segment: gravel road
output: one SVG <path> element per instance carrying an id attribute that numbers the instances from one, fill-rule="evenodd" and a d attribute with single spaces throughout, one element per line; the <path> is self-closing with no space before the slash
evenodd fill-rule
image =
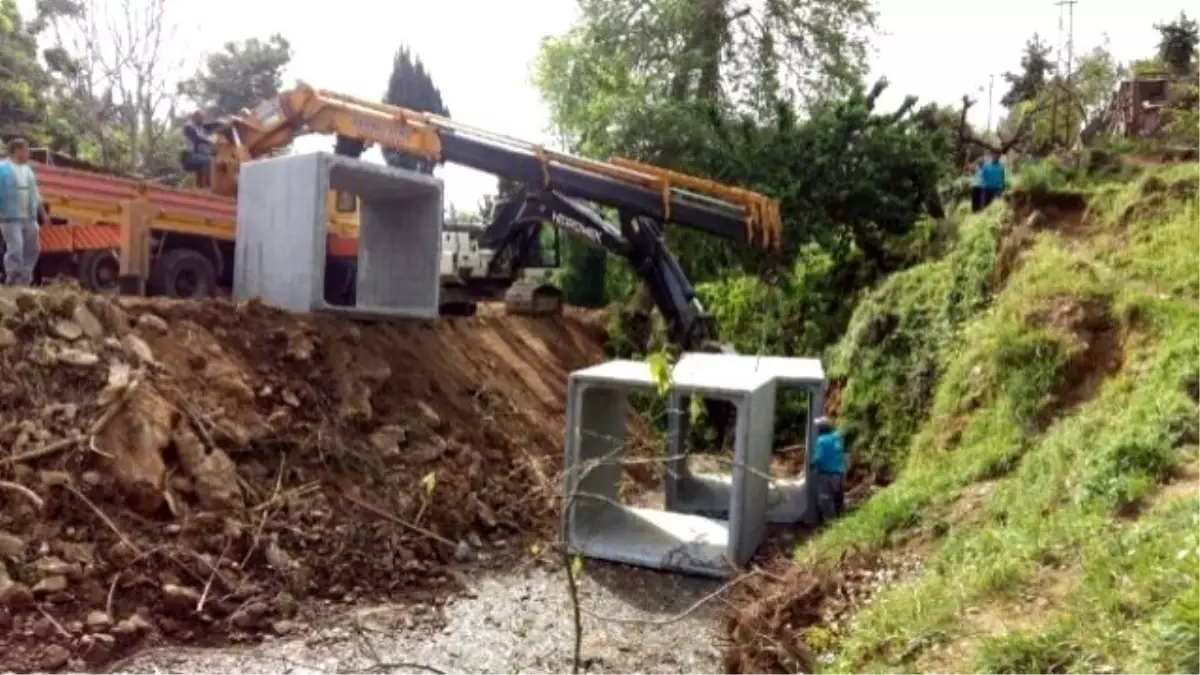
<path id="1" fill-rule="evenodd" d="M 435 609 L 396 606 L 381 606 L 358 610 L 254 647 L 223 649 L 167 649 L 146 651 L 119 665 L 115 672 L 262 673 L 335 673 L 358 672 L 390 673 L 451 672 L 500 673 L 559 673 L 571 671 L 572 615 L 565 571 L 533 566 L 521 572 L 486 573 L 470 581 L 471 592 L 441 607 L 443 619 L 436 628 L 426 619 Z M 579 585 L 584 617 L 583 661 L 589 672 L 708 673 L 721 669 L 720 602 L 705 602 L 692 612 L 687 610 L 721 587 L 718 582 L 588 561 Z"/>

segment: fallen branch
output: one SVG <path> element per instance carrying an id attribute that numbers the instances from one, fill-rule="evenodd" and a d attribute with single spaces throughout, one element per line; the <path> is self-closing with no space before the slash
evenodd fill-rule
<path id="1" fill-rule="evenodd" d="M 69 631 L 46 610 L 41 605 L 37 605 L 36 608 L 42 614 L 62 636 L 68 639 L 73 639 L 73 637 Z"/>
<path id="2" fill-rule="evenodd" d="M 43 509 L 45 505 L 44 500 L 35 493 L 29 488 L 18 483 L 7 481 L 0 481 L 0 488 L 2 488 L 20 494 L 33 503 L 39 511 Z"/>
<path id="3" fill-rule="evenodd" d="M 342 498 L 378 516 L 453 549 L 458 548 L 456 543 L 429 530 L 412 524 L 387 511 L 346 494 L 341 494 Z"/>
<path id="4" fill-rule="evenodd" d="M 140 550 L 102 510 L 85 495 L 73 486 L 69 484 L 62 486 L 82 501 L 104 522 L 106 526 L 116 534 L 122 542 L 131 548 L 135 554 L 140 554 Z"/>
<path id="5" fill-rule="evenodd" d="M 87 439 L 87 434 L 77 434 L 55 441 L 38 448 L 12 455 L 0 460 L 0 466 L 35 460 L 67 449 Z"/>
<path id="6" fill-rule="evenodd" d="M 233 541 L 231 536 L 226 542 L 212 568 L 204 587 L 200 598 L 195 609 L 196 613 L 201 613 L 209 594 L 214 579 L 216 578 L 219 567 L 229 550 Z"/>
<path id="7" fill-rule="evenodd" d="M 239 569 L 244 569 L 250 558 L 259 545 L 264 527 L 271 513 L 270 507 L 278 495 L 281 488 L 286 458 L 286 454 L 281 454 L 280 462 L 274 487 L 271 496 L 251 510 L 264 509 L 258 525 L 253 536 L 252 542 L 246 553 L 238 566 Z"/>

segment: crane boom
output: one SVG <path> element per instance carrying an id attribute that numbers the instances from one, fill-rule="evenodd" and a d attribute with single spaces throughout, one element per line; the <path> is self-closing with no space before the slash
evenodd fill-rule
<path id="1" fill-rule="evenodd" d="M 551 150 L 541 146 L 459 123 L 444 117 L 319 89 L 302 83 L 227 121 L 222 127 L 211 181 L 213 192 L 235 196 L 240 163 L 273 154 L 306 133 L 334 134 L 366 144 L 372 143 L 430 161 L 459 164 L 514 181 L 664 222 L 670 222 L 737 242 L 772 247 L 779 245 L 781 224 L 778 201 L 755 192 L 629 160 L 597 161 Z"/>

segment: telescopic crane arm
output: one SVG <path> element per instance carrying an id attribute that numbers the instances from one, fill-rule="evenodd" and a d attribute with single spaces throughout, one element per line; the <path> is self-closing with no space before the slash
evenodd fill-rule
<path id="1" fill-rule="evenodd" d="M 211 182 L 214 193 L 236 196 L 238 171 L 243 162 L 273 154 L 308 133 L 333 134 L 367 144 L 372 143 L 429 161 L 459 164 L 567 197 L 602 204 L 622 212 L 622 228 L 653 219 L 655 229 L 668 222 L 738 242 L 769 247 L 778 246 L 781 226 L 778 201 L 754 192 L 624 159 L 602 162 L 548 150 L 540 146 L 475 128 L 441 117 L 300 84 L 225 122 L 220 134 Z"/>
<path id="2" fill-rule="evenodd" d="M 628 261 L 640 280 L 644 282 L 655 304 L 666 321 L 671 341 L 687 350 L 710 350 L 720 348 L 718 334 L 711 316 L 705 311 L 679 263 L 666 246 L 661 231 L 652 219 L 622 213 L 620 227 L 615 226 L 582 202 L 552 190 L 524 188 L 497 209 L 492 222 L 478 237 L 479 245 L 498 252 L 491 265 L 507 264 L 516 267 L 529 258 L 537 244 L 541 224 L 548 223 Z"/>

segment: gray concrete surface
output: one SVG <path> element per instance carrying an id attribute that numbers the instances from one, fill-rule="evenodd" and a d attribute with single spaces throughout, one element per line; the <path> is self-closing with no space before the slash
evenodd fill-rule
<path id="1" fill-rule="evenodd" d="M 430 609 L 390 605 L 355 611 L 251 648 L 189 649 L 169 648 L 147 651 L 118 665 L 113 672 L 222 673 L 417 673 L 430 671 L 485 673 L 570 673 L 574 630 L 565 570 L 531 567 L 523 571 L 487 574 L 472 581 L 470 595 L 451 601 L 444 609 L 444 625 L 429 624 Z M 583 662 L 587 672 L 709 673 L 721 671 L 720 617 L 723 606 L 718 598 L 693 607 L 722 587 L 714 581 L 588 562 L 580 582 L 580 599 L 584 614 Z"/>
<path id="2" fill-rule="evenodd" d="M 682 397 L 694 396 L 724 400 L 737 407 L 732 478 L 729 489 L 724 493 L 726 518 L 711 518 L 691 513 L 652 510 L 622 505 L 617 495 L 626 435 L 626 415 L 629 393 L 634 389 L 652 389 L 656 386 L 648 362 L 617 360 L 573 372 L 569 378 L 567 396 L 567 427 L 564 466 L 567 507 L 564 518 L 565 540 L 572 551 L 593 558 L 718 577 L 728 577 L 732 566 L 745 565 L 765 538 L 769 472 L 774 432 L 776 382 L 770 370 L 756 370 L 738 356 L 714 355 L 700 367 L 687 367 L 683 359 L 671 370 L 671 399 L 675 407 L 682 407 Z"/>
<path id="3" fill-rule="evenodd" d="M 673 394 L 668 406 L 669 426 L 667 456 L 671 458 L 667 463 L 665 495 L 667 510 L 716 518 L 728 518 L 734 495 L 734 476 L 689 472 L 687 460 L 688 417 L 686 403 L 679 394 Z M 675 364 L 674 372 L 679 376 L 691 371 L 702 373 L 719 373 L 731 370 L 765 374 L 774 379 L 779 391 L 800 390 L 807 398 L 808 417 L 805 449 L 814 447 L 815 437 L 812 423 L 823 409 L 823 400 L 827 384 L 822 362 L 818 359 L 768 356 L 701 353 L 686 353 Z M 781 524 L 811 522 L 816 507 L 815 498 L 803 478 L 770 481 L 767 503 L 767 522 Z M 805 467 L 810 462 L 806 450 Z"/>
<path id="4" fill-rule="evenodd" d="M 243 165 L 240 171 L 233 295 L 236 300 L 258 298 L 268 305 L 295 312 L 326 311 L 368 318 L 409 317 L 436 318 L 440 293 L 439 270 L 443 189 L 440 178 L 321 152 L 257 160 Z M 326 302 L 324 279 L 329 218 L 328 197 L 331 188 L 357 195 L 359 210 L 359 244 L 355 306 L 343 307 Z"/>

